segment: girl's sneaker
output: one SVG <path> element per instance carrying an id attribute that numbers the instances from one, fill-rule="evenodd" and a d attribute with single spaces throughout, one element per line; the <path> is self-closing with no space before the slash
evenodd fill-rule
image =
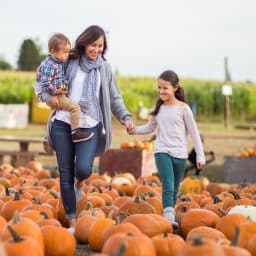
<path id="1" fill-rule="evenodd" d="M 73 236 L 75 232 L 75 228 L 74 227 L 70 227 L 69 229 L 68 227 L 68 230 Z"/>
<path id="2" fill-rule="evenodd" d="M 179 224 L 175 221 L 175 211 L 173 207 L 167 207 L 163 209 L 163 214 L 164 218 L 166 218 L 171 225 L 172 225 L 174 229 L 178 229 L 179 228 Z"/>

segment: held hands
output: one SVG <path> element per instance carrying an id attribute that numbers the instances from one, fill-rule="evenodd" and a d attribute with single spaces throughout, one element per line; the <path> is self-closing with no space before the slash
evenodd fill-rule
<path id="1" fill-rule="evenodd" d="M 132 122 L 127 122 L 125 123 L 126 129 L 128 134 L 133 135 L 135 134 L 135 126 L 133 122 L 131 121 Z"/>

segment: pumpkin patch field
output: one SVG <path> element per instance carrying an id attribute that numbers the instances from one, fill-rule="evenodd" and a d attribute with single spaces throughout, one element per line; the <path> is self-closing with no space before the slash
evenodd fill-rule
<path id="1" fill-rule="evenodd" d="M 106 174 L 102 175 L 94 172 L 83 184 L 83 195 L 77 203 L 77 219 L 74 235 L 68 231 L 68 225 L 60 195 L 59 178 L 55 177 L 37 161 L 30 161 L 26 166 L 14 167 L 6 163 L 0 165 L 0 218 L 1 256 L 35 255 L 42 256 L 103 255 L 160 255 L 170 255 L 175 256 L 196 255 L 256 255 L 256 186 L 248 183 L 232 184 L 212 182 L 204 176 L 190 176 L 185 178 L 181 184 L 179 191 L 180 195 L 175 205 L 176 221 L 179 225 L 179 229 L 175 229 L 162 215 L 162 205 L 161 198 L 162 186 L 158 175 L 143 176 L 136 179 L 130 172 L 121 173 L 111 177 Z"/>
<path id="2" fill-rule="evenodd" d="M 213 131 L 203 125 L 198 124 L 206 139 L 204 145 L 207 150 L 214 150 L 216 157 L 216 161 L 203 169 L 201 176 L 196 176 L 191 172 L 183 181 L 180 186 L 178 199 L 175 206 L 176 220 L 179 225 L 179 229 L 174 229 L 162 215 L 161 182 L 157 174 L 135 178 L 130 170 L 111 176 L 106 174 L 100 175 L 95 171 L 83 184 L 83 196 L 77 203 L 77 219 L 74 235 L 67 230 L 68 224 L 60 196 L 59 179 L 57 174 L 46 167 L 51 164 L 55 164 L 55 157 L 41 158 L 28 162 L 26 166 L 13 167 L 7 162 L 0 164 L 0 255 L 6 256 L 41 255 L 49 256 L 116 255 L 132 256 L 143 255 L 172 255 L 176 256 L 195 255 L 239 255 L 243 256 L 256 255 L 256 185 L 247 183 L 243 181 L 235 184 L 222 183 L 219 174 L 224 155 L 235 155 L 239 157 L 254 157 L 255 135 L 255 131 Z M 147 137 L 124 135 L 124 128 L 114 123 L 114 135 L 112 147 L 117 148 L 123 146 L 130 150 L 135 147 L 145 150 L 152 150 L 152 145 L 139 143 Z"/>

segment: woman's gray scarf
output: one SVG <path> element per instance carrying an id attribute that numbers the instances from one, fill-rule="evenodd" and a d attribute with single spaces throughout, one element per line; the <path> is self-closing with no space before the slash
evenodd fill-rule
<path id="1" fill-rule="evenodd" d="M 71 92 L 73 84 L 79 66 L 86 74 L 83 85 L 82 97 L 78 103 L 80 106 L 82 111 L 93 118 L 98 121 L 103 121 L 102 111 L 100 107 L 99 100 L 97 97 L 98 72 L 98 69 L 103 65 L 103 61 L 101 57 L 100 57 L 94 61 L 87 60 L 85 57 L 69 62 L 66 72 L 67 77 L 69 86 L 69 93 Z"/>

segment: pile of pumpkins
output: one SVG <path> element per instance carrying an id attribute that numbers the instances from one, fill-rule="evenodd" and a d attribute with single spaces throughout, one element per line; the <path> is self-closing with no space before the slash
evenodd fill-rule
<path id="1" fill-rule="evenodd" d="M 243 158 L 256 157 L 256 144 L 254 147 L 250 147 L 243 150 L 239 155 L 242 159 Z"/>
<path id="2" fill-rule="evenodd" d="M 130 173 L 121 173 L 111 177 L 107 174 L 101 175 L 94 173 L 83 183 L 83 196 L 77 203 L 76 212 L 77 218 L 74 235 L 68 231 L 68 225 L 60 195 L 59 178 L 53 178 L 48 170 L 43 169 L 40 163 L 33 161 L 25 167 L 14 168 L 8 164 L 1 164 L 0 172 L 0 256 L 28 255 L 47 256 L 70 256 L 75 255 L 76 243 L 87 244 L 96 253 L 91 255 L 157 256 L 170 255 L 174 256 L 213 255 L 223 256 L 227 255 L 256 256 L 256 186 L 244 183 L 240 184 L 212 183 L 206 178 L 186 177 L 180 187 L 179 196 L 175 204 L 176 220 L 179 225 L 179 230 L 174 230 L 172 226 L 162 215 L 162 183 L 157 175 L 147 176 L 136 178 Z"/>
<path id="3" fill-rule="evenodd" d="M 153 151 L 154 146 L 154 142 L 144 141 L 139 140 L 135 140 L 134 142 L 127 140 L 126 140 L 122 142 L 120 146 L 121 149 L 133 149 L 144 150 Z"/>

